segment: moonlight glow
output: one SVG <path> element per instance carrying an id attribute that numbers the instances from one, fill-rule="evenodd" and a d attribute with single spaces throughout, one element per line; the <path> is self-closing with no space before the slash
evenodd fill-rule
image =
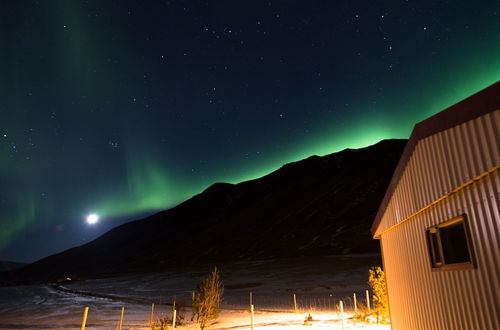
<path id="1" fill-rule="evenodd" d="M 93 224 L 97 223 L 99 219 L 98 215 L 94 214 L 91 214 L 87 216 L 86 220 L 88 224 Z"/>

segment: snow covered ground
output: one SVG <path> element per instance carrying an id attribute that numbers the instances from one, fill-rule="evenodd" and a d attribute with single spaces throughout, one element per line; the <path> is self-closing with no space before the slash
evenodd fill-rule
<path id="1" fill-rule="evenodd" d="M 268 329 L 277 328 L 318 328 L 341 329 L 340 317 L 336 306 L 341 299 L 346 306 L 345 329 L 364 328 L 369 326 L 351 320 L 352 294 L 356 293 L 363 303 L 368 267 L 377 264 L 378 256 L 354 255 L 347 257 L 322 257 L 235 263 L 219 265 L 225 286 L 223 310 L 217 322 L 211 325 L 209 329 L 246 329 L 250 328 L 249 295 L 251 290 L 255 309 L 255 327 Z M 66 282 L 61 284 L 30 285 L 0 288 L 0 329 L 64 329 L 80 327 L 84 306 L 90 306 L 86 329 L 116 329 L 123 305 L 125 309 L 123 329 L 148 329 L 152 303 L 155 303 L 155 318 L 169 316 L 173 299 L 188 306 L 181 311 L 189 320 L 191 315 L 189 305 L 191 293 L 202 278 L 206 277 L 211 268 L 202 268 L 160 273 Z M 196 329 L 196 324 L 189 322 L 178 327 L 181 329 Z M 296 294 L 299 313 L 293 313 L 293 294 Z M 309 312 L 314 317 L 308 326 L 304 326 L 304 319 Z M 370 326 L 377 329 L 389 329 L 382 326 Z"/>

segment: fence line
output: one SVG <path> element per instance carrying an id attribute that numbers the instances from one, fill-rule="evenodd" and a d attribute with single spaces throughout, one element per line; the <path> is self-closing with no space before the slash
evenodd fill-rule
<path id="1" fill-rule="evenodd" d="M 254 326 L 254 312 L 301 313 L 328 312 L 336 313 L 344 324 L 345 312 L 354 313 L 360 309 L 364 310 L 370 308 L 370 294 L 367 289 L 365 292 L 366 297 L 362 302 L 357 299 L 359 292 L 354 292 L 349 295 L 338 295 L 323 292 L 278 294 L 247 292 L 233 292 L 225 296 L 221 309 L 226 310 L 250 310 L 251 325 Z M 168 298 L 161 304 L 152 303 L 150 312 L 145 311 L 144 319 L 151 326 L 155 325 L 160 319 L 164 321 L 172 314 L 170 327 L 174 329 L 178 326 L 177 321 L 180 314 L 187 319 L 190 312 L 193 312 L 191 304 L 183 300 L 175 300 L 174 303 L 167 303 Z M 115 330 L 121 330 L 124 319 L 125 305 L 121 309 L 121 313 L 118 324 L 113 320 Z M 86 325 L 89 312 L 89 307 L 85 305 L 82 319 L 81 330 L 85 330 Z M 174 308 L 164 308 L 168 306 L 174 306 Z M 159 319 L 154 319 L 156 315 Z"/>

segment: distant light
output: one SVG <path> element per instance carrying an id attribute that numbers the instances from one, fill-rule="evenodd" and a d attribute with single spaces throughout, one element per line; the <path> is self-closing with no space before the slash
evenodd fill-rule
<path id="1" fill-rule="evenodd" d="M 98 222 L 99 218 L 96 214 L 92 214 L 88 215 L 86 220 L 88 224 L 94 224 Z"/>

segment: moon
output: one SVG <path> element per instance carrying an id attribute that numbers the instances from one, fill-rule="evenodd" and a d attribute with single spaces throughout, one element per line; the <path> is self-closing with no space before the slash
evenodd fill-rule
<path id="1" fill-rule="evenodd" d="M 97 214 L 91 214 L 87 216 L 86 220 L 88 224 L 94 224 L 98 222 L 99 218 Z"/>

